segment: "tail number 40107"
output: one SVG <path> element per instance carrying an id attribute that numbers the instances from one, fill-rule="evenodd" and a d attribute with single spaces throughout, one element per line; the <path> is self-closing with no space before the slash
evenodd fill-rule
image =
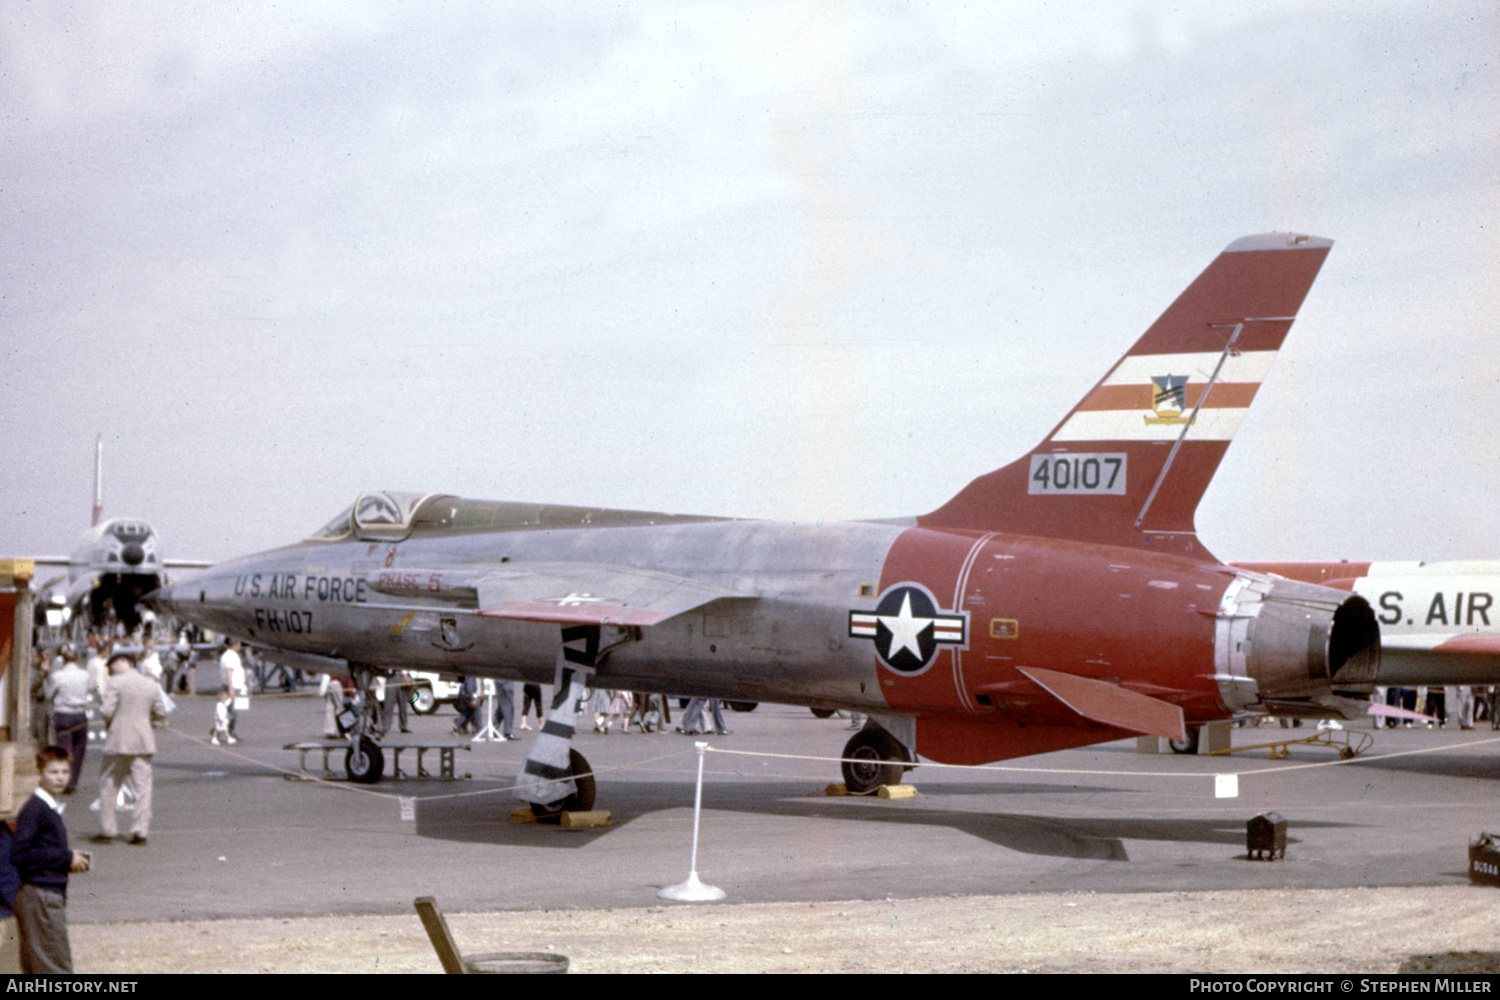
<path id="1" fill-rule="evenodd" d="M 1124 495 L 1126 491 L 1126 453 L 1059 453 L 1032 456 L 1028 489 L 1029 494 L 1087 494 Z"/>

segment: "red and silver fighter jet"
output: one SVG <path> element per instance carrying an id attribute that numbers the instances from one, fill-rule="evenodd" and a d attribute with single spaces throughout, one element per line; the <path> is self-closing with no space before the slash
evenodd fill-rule
<path id="1" fill-rule="evenodd" d="M 845 748 L 844 777 L 856 793 L 894 782 L 918 754 L 938 762 L 976 764 L 1150 733 L 1182 741 L 1190 726 L 1244 712 L 1337 716 L 1370 688 L 1379 660 L 1379 628 L 1369 603 L 1358 595 L 1223 565 L 1194 533 L 1195 510 L 1332 244 L 1313 237 L 1270 233 L 1235 241 L 1205 270 L 1030 455 L 973 481 L 940 509 L 906 520 L 816 526 L 371 491 L 302 543 L 237 560 L 161 590 L 156 601 L 183 619 L 289 653 L 289 662 L 370 677 L 398 666 L 555 683 L 550 719 L 528 755 L 518 795 L 539 811 L 589 806 L 593 782 L 571 780 L 588 769 L 570 743 L 581 685 L 858 710 L 872 720 Z M 357 732 L 347 760 L 351 778 L 375 781 L 383 765 L 378 744 Z"/>

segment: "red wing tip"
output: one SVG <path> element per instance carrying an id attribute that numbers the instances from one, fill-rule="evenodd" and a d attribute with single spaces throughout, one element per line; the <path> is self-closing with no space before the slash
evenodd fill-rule
<path id="1" fill-rule="evenodd" d="M 1478 655 L 1483 654 L 1500 654 L 1500 636 L 1477 634 L 1455 636 L 1446 640 L 1434 647 L 1435 652 L 1470 654 Z"/>
<path id="2" fill-rule="evenodd" d="M 1334 240 L 1295 233 L 1266 233 L 1243 237 L 1234 241 L 1225 249 L 1224 253 L 1275 250 L 1321 248 L 1332 247 Z"/>

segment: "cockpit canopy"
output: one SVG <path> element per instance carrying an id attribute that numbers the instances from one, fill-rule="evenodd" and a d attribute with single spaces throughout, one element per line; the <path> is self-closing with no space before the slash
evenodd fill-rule
<path id="1" fill-rule="evenodd" d="M 442 495 L 400 491 L 371 491 L 361 494 L 353 504 L 313 534 L 309 540 L 338 540 L 352 536 L 360 540 L 399 541 L 407 537 L 412 529 L 417 511 L 427 499 Z"/>
<path id="2" fill-rule="evenodd" d="M 396 491 L 371 491 L 361 494 L 353 504 L 310 536 L 308 541 L 402 541 L 415 532 L 445 531 L 450 532 L 605 526 L 648 525 L 708 521 L 716 518 L 633 511 L 516 502 L 466 499 L 449 494 Z"/>

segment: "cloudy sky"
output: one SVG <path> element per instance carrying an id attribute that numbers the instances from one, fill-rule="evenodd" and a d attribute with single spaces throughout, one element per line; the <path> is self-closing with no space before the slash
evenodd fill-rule
<path id="1" fill-rule="evenodd" d="M 0 0 L 0 460 L 0 555 L 64 553 L 87 523 L 94 435 L 105 437 L 106 514 L 151 520 L 170 556 L 224 558 L 302 538 L 368 487 L 807 521 L 916 514 L 938 506 L 972 478 L 1029 450 L 1221 248 L 1246 233 L 1295 229 L 1338 241 L 1277 364 L 1198 513 L 1201 536 L 1223 558 L 1498 558 L 1500 370 L 1500 8 L 1491 2 L 1232 3 L 499 3 L 55 4 Z"/>

